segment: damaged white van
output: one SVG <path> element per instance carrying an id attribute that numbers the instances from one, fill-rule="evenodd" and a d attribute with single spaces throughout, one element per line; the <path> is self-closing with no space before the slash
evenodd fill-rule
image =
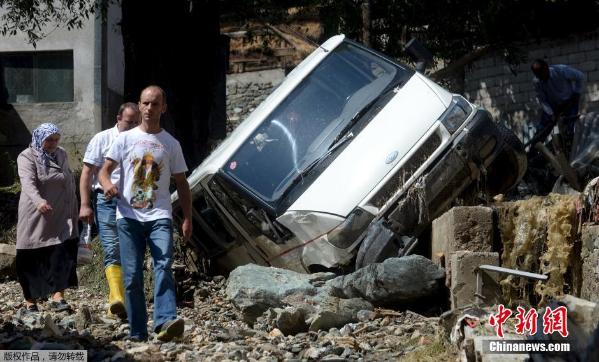
<path id="1" fill-rule="evenodd" d="M 277 266 L 303 272 L 330 270 L 348 270 L 409 252 L 419 234 L 459 196 L 473 184 L 482 185 L 491 194 L 501 192 L 515 185 L 525 173 L 526 163 L 522 145 L 512 132 L 493 122 L 488 112 L 470 103 L 460 95 L 452 94 L 421 74 L 338 34 L 319 47 L 290 73 L 283 82 L 188 178 L 194 198 L 194 232 L 192 244 L 200 256 L 210 261 L 214 267 L 227 270 L 248 263 Z M 177 193 L 171 197 L 177 210 Z"/>

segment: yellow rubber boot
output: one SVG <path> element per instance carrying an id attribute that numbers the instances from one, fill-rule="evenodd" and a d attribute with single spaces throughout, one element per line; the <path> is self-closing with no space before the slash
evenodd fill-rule
<path id="1" fill-rule="evenodd" d="M 109 302 L 108 315 L 115 315 L 123 319 L 127 318 L 127 314 L 124 302 L 124 287 L 121 266 L 119 265 L 109 265 L 105 270 L 105 272 L 109 287 Z"/>

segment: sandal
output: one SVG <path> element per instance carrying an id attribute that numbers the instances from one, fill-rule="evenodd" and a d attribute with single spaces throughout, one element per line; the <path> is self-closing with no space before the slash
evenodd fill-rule
<path id="1" fill-rule="evenodd" d="M 61 301 L 52 301 L 49 303 L 49 307 L 53 310 L 57 312 L 66 311 L 71 310 L 71 306 L 63 299 L 59 300 Z"/>

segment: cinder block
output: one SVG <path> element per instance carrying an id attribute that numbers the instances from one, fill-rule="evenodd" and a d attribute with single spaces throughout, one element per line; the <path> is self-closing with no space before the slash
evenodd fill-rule
<path id="1" fill-rule="evenodd" d="M 568 55 L 561 55 L 553 57 L 552 58 L 549 62 L 549 63 L 558 64 L 568 64 Z"/>
<path id="2" fill-rule="evenodd" d="M 495 252 L 484 252 L 456 251 L 451 258 L 449 270 L 451 277 L 450 294 L 451 308 L 456 309 L 474 303 L 474 297 L 476 290 L 476 269 L 482 264 L 499 266 L 499 254 Z M 481 271 L 482 281 L 483 285 L 482 294 L 485 298 L 483 302 L 484 305 L 492 305 L 501 302 L 501 289 L 498 282 L 500 277 L 497 273 L 488 273 L 485 271 Z"/>
<path id="3" fill-rule="evenodd" d="M 581 238 L 582 246 L 581 250 L 582 266 L 582 276 L 581 297 L 596 303 L 599 302 L 599 225 L 590 225 L 582 227 Z"/>
<path id="4" fill-rule="evenodd" d="M 596 48 L 596 41 L 593 39 L 588 39 L 584 40 L 579 43 L 579 50 L 582 51 L 587 51 L 592 50 Z"/>
<path id="5" fill-rule="evenodd" d="M 599 71 L 592 71 L 588 73 L 587 77 L 587 81 L 590 82 L 599 81 Z"/>
<path id="6" fill-rule="evenodd" d="M 528 59 L 531 61 L 535 59 L 543 59 L 547 54 L 546 49 L 541 48 L 539 49 L 533 49 L 528 51 Z"/>
<path id="7" fill-rule="evenodd" d="M 599 248 L 599 225 L 583 225 L 581 232 L 582 252 L 584 257 L 585 250 L 586 251 L 590 252 Z"/>
<path id="8" fill-rule="evenodd" d="M 491 208 L 479 206 L 471 206 L 469 207 L 454 207 L 433 221 L 432 226 L 432 242 L 431 240 L 432 261 L 443 268 L 453 252 L 460 250 L 488 252 L 492 251 L 493 239 L 493 214 Z"/>
<path id="9" fill-rule="evenodd" d="M 596 70 L 597 69 L 596 62 L 592 60 L 586 60 L 588 61 L 581 62 L 575 67 L 583 72 L 591 72 Z"/>
<path id="10" fill-rule="evenodd" d="M 585 60 L 585 56 L 584 52 L 575 52 L 577 53 L 572 53 L 568 55 L 568 61 L 571 65 L 575 66 L 580 63 L 581 63 Z"/>
<path id="11" fill-rule="evenodd" d="M 591 335 L 597 326 L 599 315 L 599 309 L 597 303 L 569 295 L 564 295 L 557 298 L 557 299 L 566 304 L 568 311 L 568 317 L 573 319 L 576 323 L 587 335 Z"/>
<path id="12" fill-rule="evenodd" d="M 16 276 L 16 246 L 7 244 L 0 244 L 0 277 L 2 278 L 6 277 L 15 278 Z"/>

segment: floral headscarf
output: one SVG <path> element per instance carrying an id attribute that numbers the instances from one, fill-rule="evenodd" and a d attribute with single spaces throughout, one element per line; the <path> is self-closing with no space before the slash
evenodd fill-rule
<path id="1" fill-rule="evenodd" d="M 54 160 L 53 156 L 43 149 L 43 143 L 46 139 L 48 137 L 53 134 L 60 134 L 60 131 L 58 127 L 52 123 L 44 123 L 32 131 L 32 141 L 31 145 L 38 153 L 38 160 L 43 164 L 47 166 L 50 160 Z"/>

